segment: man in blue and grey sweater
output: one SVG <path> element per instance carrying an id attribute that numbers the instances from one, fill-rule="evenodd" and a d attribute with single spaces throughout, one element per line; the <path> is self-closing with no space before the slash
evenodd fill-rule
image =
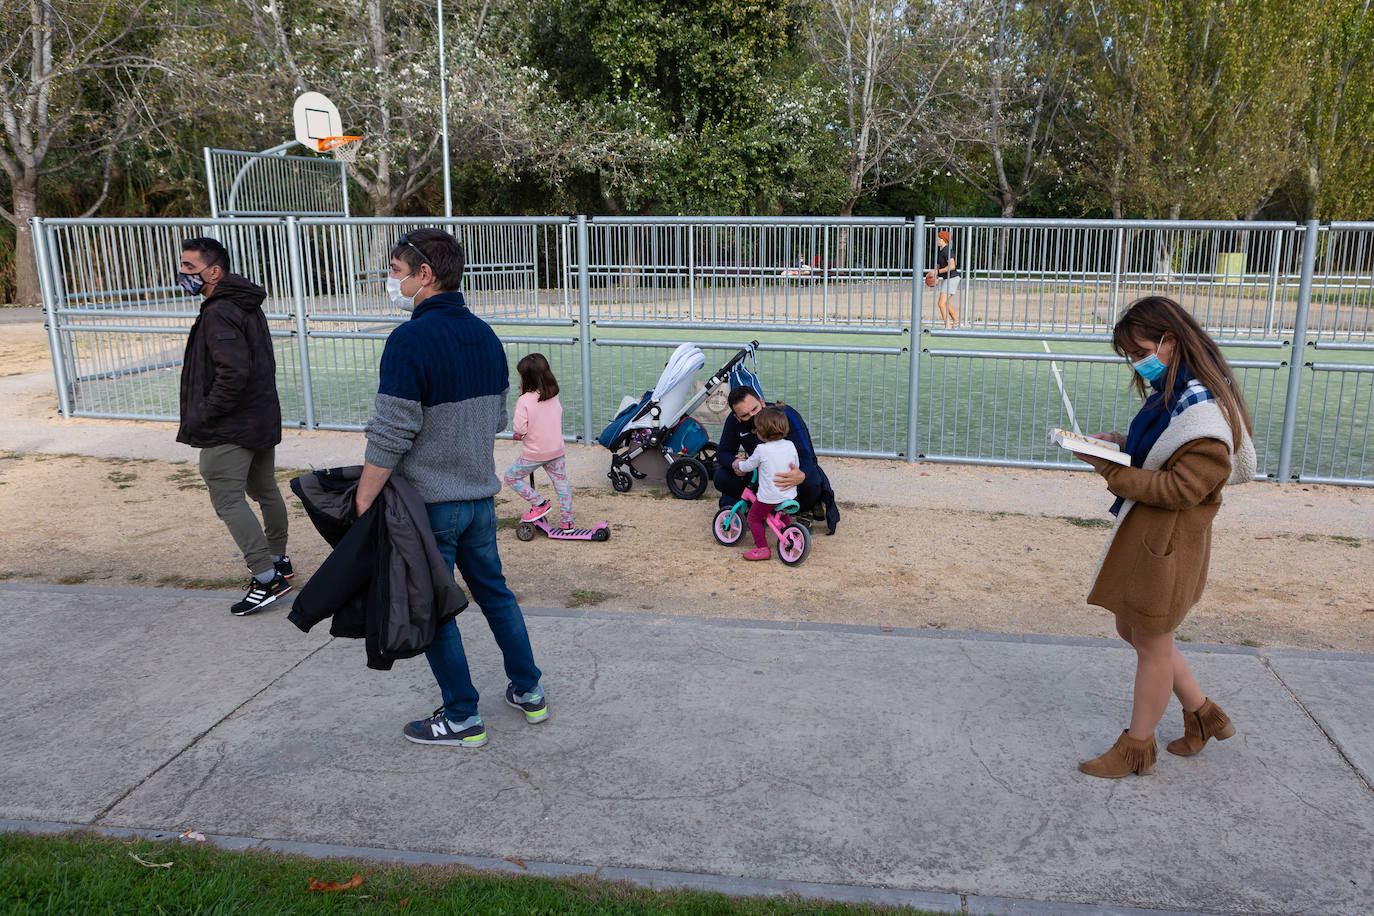
<path id="1" fill-rule="evenodd" d="M 502 345 L 490 327 L 466 308 L 460 287 L 465 261 L 462 246 L 448 233 L 435 229 L 420 229 L 402 235 L 391 253 L 388 292 L 393 304 L 413 315 L 390 334 L 382 354 L 376 410 L 366 426 L 366 459 L 356 494 L 359 516 L 372 504 L 393 471 L 404 476 L 424 498 L 440 553 L 451 567 L 456 564 L 474 600 L 480 607 L 503 654 L 507 677 L 506 702 L 523 713 L 527 723 L 542 723 L 549 713 L 522 612 L 504 577 L 497 549 L 494 497 L 501 487 L 494 463 L 494 436 L 506 427 L 507 363 Z M 486 744 L 487 736 L 456 620 L 441 627 L 426 654 L 444 703 L 428 718 L 408 723 L 403 736 L 416 743 L 476 747 Z"/>

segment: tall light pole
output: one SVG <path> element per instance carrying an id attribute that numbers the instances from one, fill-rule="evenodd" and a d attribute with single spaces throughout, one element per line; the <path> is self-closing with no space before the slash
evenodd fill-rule
<path id="1" fill-rule="evenodd" d="M 445 32 L 443 5 L 443 0 L 437 0 L 439 73 L 441 113 L 442 159 L 445 217 L 450 219 L 453 215 L 452 202 L 449 137 L 446 79 Z"/>

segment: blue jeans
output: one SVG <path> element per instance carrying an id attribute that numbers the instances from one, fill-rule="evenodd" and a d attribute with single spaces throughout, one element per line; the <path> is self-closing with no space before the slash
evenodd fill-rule
<path id="1" fill-rule="evenodd" d="M 497 549 L 494 499 L 432 503 L 425 506 L 440 554 L 452 570 L 455 561 L 473 601 L 479 606 L 504 657 L 505 672 L 518 693 L 529 693 L 538 687 L 541 673 L 536 666 L 523 616 L 516 598 L 506 584 Z M 473 686 L 460 632 L 454 620 L 441 627 L 425 655 L 440 689 L 447 719 L 458 722 L 478 714 L 478 691 Z"/>

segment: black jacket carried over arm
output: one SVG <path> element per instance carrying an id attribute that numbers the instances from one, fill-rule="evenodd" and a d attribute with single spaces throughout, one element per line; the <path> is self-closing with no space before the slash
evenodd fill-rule
<path id="1" fill-rule="evenodd" d="M 236 274 L 226 274 L 203 304 L 190 331 L 185 349 L 180 388 L 180 426 L 176 440 L 198 448 L 230 444 L 254 450 L 270 448 L 281 442 L 281 413 L 276 384 L 275 358 L 267 321 L 261 307 L 266 295 L 265 290 Z"/>
<path id="2" fill-rule="evenodd" d="M 372 506 L 360 517 L 355 517 L 355 496 L 361 465 L 317 471 L 293 479 L 289 485 L 303 503 L 313 523 L 334 550 L 298 594 L 288 619 L 307 633 L 318 622 L 332 616 L 330 635 L 365 639 L 368 668 L 389 671 L 394 660 L 419 655 L 431 644 L 438 629 L 466 608 L 468 602 L 438 550 L 424 504 L 417 491 L 401 476 L 393 473 Z"/>

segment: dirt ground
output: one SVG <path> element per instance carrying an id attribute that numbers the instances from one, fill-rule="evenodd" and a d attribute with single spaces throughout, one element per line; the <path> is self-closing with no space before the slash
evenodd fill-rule
<path id="1" fill-rule="evenodd" d="M 834 538 L 817 531 L 811 555 L 801 567 L 743 561 L 740 549 L 719 546 L 709 533 L 714 501 L 675 501 L 665 489 L 640 483 L 628 494 L 613 493 L 601 483 L 574 490 L 578 523 L 610 520 L 614 534 L 606 543 L 519 542 L 514 522 L 525 506 L 506 490 L 498 498 L 501 552 L 509 581 L 523 603 L 532 606 L 602 606 L 611 609 L 720 617 L 1079 636 L 1112 636 L 1112 616 L 1083 602 L 1107 529 L 1103 519 L 840 502 L 844 520 Z M 0 444 L 0 581 L 237 589 L 247 575 L 192 463 L 5 452 Z M 1374 538 L 1323 533 L 1319 518 L 1291 519 L 1266 528 L 1218 527 L 1207 592 L 1179 630 L 1180 640 L 1374 652 Z M 0 376 L 41 371 L 48 360 L 41 327 L 10 324 L 0 336 Z M 302 584 L 328 551 L 283 483 L 292 514 L 291 552 Z"/>

